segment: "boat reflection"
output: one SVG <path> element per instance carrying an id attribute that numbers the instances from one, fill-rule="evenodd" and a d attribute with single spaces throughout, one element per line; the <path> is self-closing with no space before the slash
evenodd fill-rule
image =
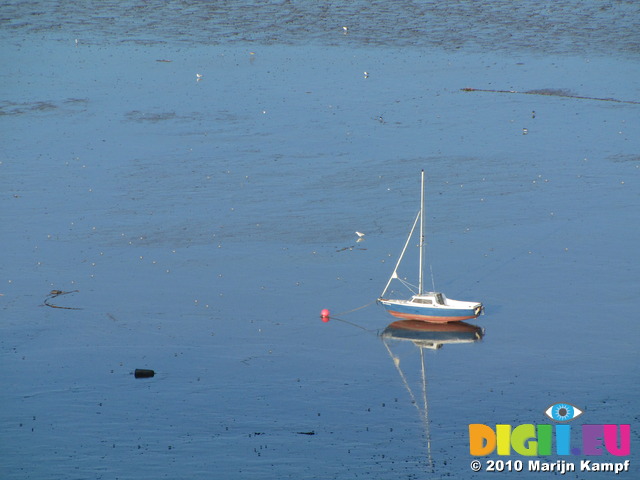
<path id="1" fill-rule="evenodd" d="M 463 322 L 441 323 L 432 323 L 415 320 L 403 320 L 390 323 L 381 334 L 382 339 L 406 340 L 411 341 L 420 348 L 439 349 L 445 344 L 462 343 L 472 343 L 482 339 L 485 330 L 480 327 Z"/>
<path id="2" fill-rule="evenodd" d="M 437 350 L 447 344 L 458 344 L 473 343 L 481 340 L 484 335 L 484 328 L 462 322 L 446 323 L 431 323 L 413 320 L 403 320 L 390 323 L 380 335 L 381 339 L 391 358 L 411 398 L 413 404 L 417 410 L 424 427 L 427 441 L 427 454 L 429 466 L 433 470 L 433 461 L 431 451 L 431 441 L 429 423 L 427 395 L 427 383 L 424 353 L 424 349 Z M 420 357 L 420 380 L 421 392 L 417 393 L 411 387 L 407 377 L 401 366 L 400 358 L 392 350 L 392 346 L 401 343 L 411 342 L 418 348 Z"/>

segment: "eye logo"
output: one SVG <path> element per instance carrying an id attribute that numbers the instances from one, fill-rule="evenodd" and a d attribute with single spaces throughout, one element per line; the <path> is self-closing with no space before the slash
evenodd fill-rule
<path id="1" fill-rule="evenodd" d="M 557 422 L 568 422 L 575 419 L 583 413 L 579 408 L 570 404 L 566 403 L 558 403 L 552 405 L 548 407 L 544 413 L 551 419 Z"/>

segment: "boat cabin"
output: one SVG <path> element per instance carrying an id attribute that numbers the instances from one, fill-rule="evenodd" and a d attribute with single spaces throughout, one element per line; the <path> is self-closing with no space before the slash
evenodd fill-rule
<path id="1" fill-rule="evenodd" d="M 412 296 L 411 302 L 414 303 L 429 305 L 446 305 L 446 297 L 442 293 L 434 292 L 433 292 L 423 294 L 419 295 Z"/>

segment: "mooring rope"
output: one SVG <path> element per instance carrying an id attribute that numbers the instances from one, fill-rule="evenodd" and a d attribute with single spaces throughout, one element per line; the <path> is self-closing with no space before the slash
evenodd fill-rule
<path id="1" fill-rule="evenodd" d="M 354 309 L 343 312 L 341 312 L 336 315 L 331 315 L 332 318 L 340 317 L 341 316 L 360 310 L 365 308 L 377 302 L 377 300 L 375 300 L 371 302 L 362 306 L 358 307 Z"/>

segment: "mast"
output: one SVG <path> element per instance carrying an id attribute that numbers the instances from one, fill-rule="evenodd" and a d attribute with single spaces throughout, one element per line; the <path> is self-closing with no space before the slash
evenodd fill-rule
<path id="1" fill-rule="evenodd" d="M 421 188 L 420 211 L 420 227 L 419 250 L 419 278 L 418 293 L 419 295 L 423 293 L 423 268 L 424 246 L 424 181 L 424 168 L 421 173 Z"/>
<path id="2" fill-rule="evenodd" d="M 423 285 L 423 267 L 424 236 L 425 238 L 424 229 L 424 170 L 422 170 L 421 179 L 421 191 L 420 210 L 416 216 L 409 234 L 391 276 L 388 281 L 379 299 L 382 299 L 385 295 L 393 279 L 399 279 L 397 271 L 402 261 L 407 248 L 413 236 L 419 219 L 420 220 L 419 249 L 419 273 L 418 294 L 422 294 L 424 290 Z"/>

